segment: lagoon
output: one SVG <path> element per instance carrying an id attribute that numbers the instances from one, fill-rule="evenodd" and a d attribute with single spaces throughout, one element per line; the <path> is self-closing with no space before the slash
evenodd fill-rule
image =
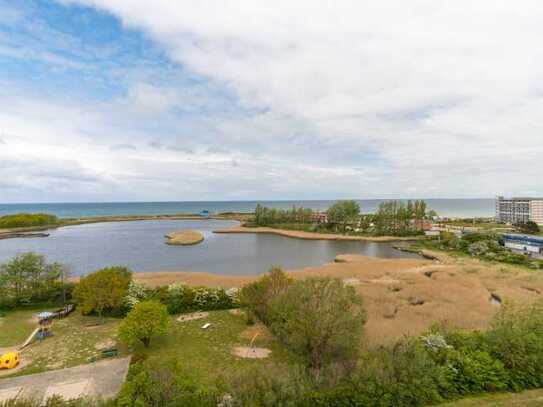
<path id="1" fill-rule="evenodd" d="M 261 274 L 274 265 L 289 269 L 318 266 L 331 261 L 339 254 L 357 254 L 387 258 L 417 258 L 417 255 L 398 251 L 389 243 L 346 241 L 310 241 L 263 234 L 214 234 L 213 230 L 236 226 L 239 222 L 219 220 L 148 220 L 142 221 L 96 223 L 64 227 L 49 231 L 50 236 L 43 238 L 21 238 L 0 240 L 0 263 L 5 262 L 16 254 L 31 251 L 45 255 L 49 261 L 58 261 L 68 266 L 72 275 L 84 275 L 103 267 L 115 265 L 127 265 L 135 272 L 162 271 L 196 271 L 234 275 L 252 275 Z M 205 241 L 195 246 L 172 246 L 165 244 L 164 234 L 181 229 L 196 229 L 204 235 Z"/>

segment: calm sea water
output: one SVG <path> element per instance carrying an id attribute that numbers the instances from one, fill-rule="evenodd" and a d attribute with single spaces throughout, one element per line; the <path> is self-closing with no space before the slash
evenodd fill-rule
<path id="1" fill-rule="evenodd" d="M 289 208 L 295 205 L 320 210 L 326 210 L 335 201 L 329 200 L 300 200 L 298 201 L 236 201 L 182 202 L 130 202 L 124 203 L 120 202 L 112 203 L 48 203 L 26 204 L 0 204 L 0 215 L 11 214 L 21 212 L 42 212 L 51 213 L 61 217 L 68 217 L 72 218 L 98 216 L 131 215 L 150 215 L 192 213 L 198 213 L 205 209 L 213 213 L 228 212 L 252 212 L 258 203 L 269 207 L 280 208 Z M 495 199 L 427 199 L 428 205 L 440 215 L 450 217 L 494 217 Z M 383 200 L 359 200 L 363 213 L 373 213 Z"/>
<path id="2" fill-rule="evenodd" d="M 332 261 L 336 255 L 348 253 L 390 258 L 418 256 L 397 251 L 389 243 L 324 241 L 309 241 L 270 235 L 244 234 L 213 234 L 212 230 L 237 225 L 237 222 L 213 220 L 162 220 L 160 221 L 144 221 L 99 223 L 66 227 L 50 231 L 50 236 L 45 238 L 33 238 L 0 240 L 0 264 L 18 253 L 32 251 L 45 255 L 49 261 L 59 261 L 67 265 L 74 275 L 83 275 L 103 267 L 115 265 L 127 265 L 134 271 L 201 271 L 222 274 L 247 275 L 264 273 L 271 266 L 278 265 L 288 269 L 296 269 L 309 266 L 316 266 Z M 165 244 L 164 235 L 169 232 L 185 228 L 197 229 L 205 235 L 205 241 L 194 246 L 170 246 Z"/>

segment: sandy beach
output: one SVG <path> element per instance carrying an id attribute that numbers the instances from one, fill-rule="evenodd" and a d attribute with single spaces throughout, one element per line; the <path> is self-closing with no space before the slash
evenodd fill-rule
<path id="1" fill-rule="evenodd" d="M 252 233 L 273 234 L 285 237 L 295 238 L 307 240 L 333 240 L 356 241 L 384 242 L 405 241 L 410 241 L 419 240 L 425 236 L 419 236 L 405 237 L 383 236 L 374 237 L 369 236 L 354 236 L 325 233 L 315 233 L 311 232 L 277 229 L 269 227 L 251 227 L 238 226 L 234 227 L 212 231 L 215 233 Z"/>

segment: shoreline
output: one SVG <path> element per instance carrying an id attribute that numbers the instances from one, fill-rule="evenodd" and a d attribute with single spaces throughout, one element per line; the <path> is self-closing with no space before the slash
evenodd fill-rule
<path id="1" fill-rule="evenodd" d="M 269 227 L 258 227 L 250 228 L 242 226 L 228 228 L 215 230 L 212 233 L 223 234 L 252 233 L 261 234 L 272 234 L 290 238 L 295 238 L 305 240 L 321 240 L 344 241 L 364 241 L 380 243 L 402 241 L 414 241 L 423 240 L 426 236 L 395 237 L 397 236 L 354 236 L 326 233 L 322 233 L 277 229 Z"/>
<path id="2" fill-rule="evenodd" d="M 30 232 L 41 232 L 69 226 L 73 226 L 98 223 L 117 222 L 143 221 L 156 220 L 198 220 L 202 221 L 209 220 L 230 220 L 242 222 L 252 214 L 234 213 L 229 214 L 219 215 L 206 218 L 196 214 L 183 214 L 161 215 L 137 215 L 115 216 L 94 217 L 82 218 L 63 218 L 60 223 L 56 224 L 14 228 L 6 229 L 0 229 L 0 240 L 12 238 L 31 237 L 48 237 L 43 235 L 39 236 L 35 236 Z"/>

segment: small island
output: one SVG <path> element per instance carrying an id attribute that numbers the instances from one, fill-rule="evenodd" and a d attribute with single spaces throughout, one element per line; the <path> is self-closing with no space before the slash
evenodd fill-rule
<path id="1" fill-rule="evenodd" d="M 172 232 L 166 235 L 165 234 L 166 240 L 166 244 L 173 245 L 193 245 L 201 243 L 204 239 L 204 235 L 197 231 L 186 229 L 188 230 L 183 230 Z"/>

